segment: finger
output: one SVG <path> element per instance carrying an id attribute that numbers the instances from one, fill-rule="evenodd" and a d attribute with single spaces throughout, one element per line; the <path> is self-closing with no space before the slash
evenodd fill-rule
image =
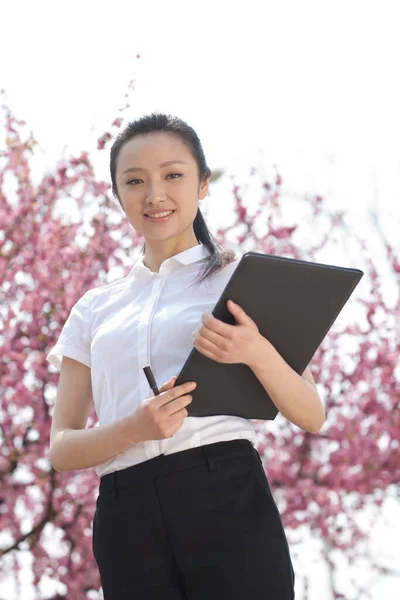
<path id="1" fill-rule="evenodd" d="M 196 386 L 195 382 L 190 381 L 177 387 L 178 388 L 173 388 L 169 389 L 159 396 L 157 406 L 159 407 L 165 405 L 179 397 L 185 394 L 190 394 L 194 390 Z"/>
<path id="2" fill-rule="evenodd" d="M 180 411 L 185 408 L 192 402 L 193 398 L 193 396 L 189 394 L 180 397 L 173 402 L 172 402 L 168 405 L 166 405 L 165 409 L 169 415 L 173 414 Z"/>
<path id="3" fill-rule="evenodd" d="M 219 353 L 218 354 L 200 345 L 196 345 L 196 349 L 202 354 L 208 358 L 209 358 L 217 362 L 223 362 Z"/>
<path id="4" fill-rule="evenodd" d="M 202 321 L 207 328 L 223 337 L 229 337 L 232 333 L 232 329 L 236 326 L 225 323 L 219 319 L 216 318 L 212 315 L 208 313 L 210 317 L 206 318 L 202 317 Z"/>
<path id="5" fill-rule="evenodd" d="M 202 338 L 196 341 L 195 347 L 200 350 L 198 351 L 210 353 L 214 355 L 216 355 L 220 354 L 221 350 L 220 346 L 209 340 L 203 337 L 200 337 Z"/>
<path id="6" fill-rule="evenodd" d="M 172 377 L 171 379 L 163 384 L 162 385 L 159 389 L 161 391 L 163 391 L 170 388 L 174 385 L 175 382 Z M 176 378 L 175 379 L 176 381 Z"/>
<path id="7" fill-rule="evenodd" d="M 225 336 L 224 336 L 219 333 L 208 328 L 203 328 L 203 329 L 200 335 L 199 333 L 195 339 L 199 342 L 207 341 L 211 343 L 218 348 L 223 350 L 228 351 L 229 347 L 229 340 L 226 340 Z"/>

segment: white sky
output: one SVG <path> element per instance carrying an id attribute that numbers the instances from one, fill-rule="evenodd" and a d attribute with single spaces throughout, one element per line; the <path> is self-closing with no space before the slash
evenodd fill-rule
<path id="1" fill-rule="evenodd" d="M 52 163 L 66 145 L 71 149 L 87 148 L 108 126 L 122 104 L 128 81 L 136 74 L 137 85 L 132 108 L 133 117 L 157 108 L 181 116 L 198 130 L 211 168 L 242 164 L 260 148 L 267 161 L 277 163 L 288 188 L 330 194 L 336 206 L 359 212 L 378 199 L 381 217 L 388 226 L 399 213 L 397 198 L 400 191 L 400 88 L 397 77 L 400 40 L 397 32 L 396 1 L 297 1 L 200 2 L 114 2 L 72 1 L 65 3 L 40 1 L 36 2 L 9 2 L 0 26 L 0 57 L 0 87 L 6 88 L 10 104 L 20 117 L 26 120 Z"/>
<path id="2" fill-rule="evenodd" d="M 4 0 L 1 4 L 0 41 L 0 88 L 6 89 L 6 100 L 18 117 L 24 119 L 40 144 L 45 165 L 51 166 L 66 148 L 68 153 L 94 147 L 97 137 L 106 130 L 122 105 L 128 83 L 134 75 L 137 89 L 132 98 L 131 118 L 158 109 L 182 117 L 198 131 L 210 168 L 227 168 L 231 173 L 261 161 L 277 165 L 287 191 L 326 194 L 329 206 L 350 210 L 359 224 L 369 207 L 375 205 L 382 225 L 392 243 L 398 243 L 400 216 L 400 88 L 398 78 L 400 47 L 398 2 L 385 0 L 247 1 L 166 2 L 150 0 L 140 2 L 73 0 L 66 2 Z M 374 597 L 391 599 L 386 586 Z M 104 154 L 103 177 L 108 179 L 107 158 Z"/>

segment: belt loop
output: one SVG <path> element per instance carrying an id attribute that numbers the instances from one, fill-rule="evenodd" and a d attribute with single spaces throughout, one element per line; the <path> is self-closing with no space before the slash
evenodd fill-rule
<path id="1" fill-rule="evenodd" d="M 208 453 L 204 447 L 202 447 L 202 450 L 206 460 L 209 472 L 210 471 L 215 471 L 216 469 L 217 468 L 215 463 L 214 460 L 209 457 Z"/>
<path id="2" fill-rule="evenodd" d="M 114 471 L 113 476 L 113 498 L 118 498 L 118 491 L 116 487 L 117 471 Z"/>

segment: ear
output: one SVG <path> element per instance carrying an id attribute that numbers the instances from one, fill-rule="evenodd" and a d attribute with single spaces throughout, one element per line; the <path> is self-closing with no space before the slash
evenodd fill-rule
<path id="1" fill-rule="evenodd" d="M 204 199 L 207 195 L 209 186 L 210 178 L 207 178 L 207 179 L 201 182 L 199 188 L 199 199 Z"/>

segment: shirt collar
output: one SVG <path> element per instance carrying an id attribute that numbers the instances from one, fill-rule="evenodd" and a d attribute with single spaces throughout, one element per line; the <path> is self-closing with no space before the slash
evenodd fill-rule
<path id="1" fill-rule="evenodd" d="M 200 243 L 177 254 L 163 261 L 158 274 L 163 275 L 168 273 L 178 268 L 180 264 L 187 265 L 203 260 L 208 257 L 210 253 L 204 244 Z M 149 278 L 155 274 L 149 268 L 145 266 L 143 261 L 144 255 L 140 254 L 128 275 L 128 279 Z"/>

